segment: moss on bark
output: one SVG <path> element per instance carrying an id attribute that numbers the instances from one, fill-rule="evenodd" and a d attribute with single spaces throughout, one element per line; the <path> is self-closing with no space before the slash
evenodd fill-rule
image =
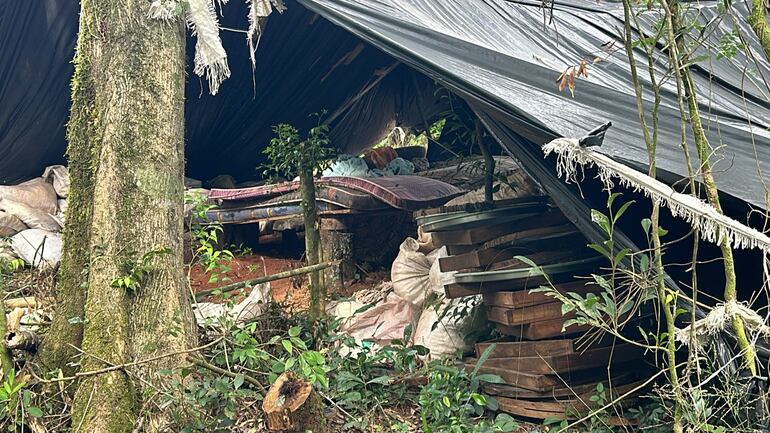
<path id="1" fill-rule="evenodd" d="M 90 259 L 90 228 L 93 205 L 93 182 L 97 161 L 95 157 L 100 147 L 100 137 L 97 132 L 101 127 L 95 104 L 95 83 L 103 72 L 99 57 L 94 55 L 99 45 L 97 39 L 98 13 L 89 11 L 95 7 L 89 0 L 83 0 L 79 37 L 74 59 L 75 71 L 71 84 L 72 92 L 72 101 L 70 117 L 67 127 L 67 155 L 71 188 L 68 198 L 67 222 L 63 231 L 64 246 L 56 291 L 56 310 L 51 327 L 38 353 L 38 362 L 46 372 L 61 369 L 66 376 L 72 375 L 76 369 L 75 358 L 78 353 L 76 349 L 82 343 L 83 329 L 82 323 L 87 287 L 87 275 Z"/>
<path id="2" fill-rule="evenodd" d="M 770 26 L 767 21 L 767 14 L 765 2 L 764 0 L 752 0 L 750 12 L 747 18 L 747 20 L 753 31 L 757 37 L 763 49 L 766 60 L 770 61 Z"/>
<path id="3" fill-rule="evenodd" d="M 321 246 L 320 233 L 320 227 L 317 210 L 315 191 L 315 187 L 312 168 L 300 169 L 301 196 L 302 198 L 301 203 L 303 211 L 305 234 L 305 242 L 306 260 L 308 266 L 318 264 L 320 260 L 320 250 Z M 310 313 L 313 318 L 319 318 L 325 314 L 326 287 L 321 277 L 321 272 L 311 272 L 309 276 L 310 288 Z"/>
<path id="4" fill-rule="evenodd" d="M 81 371 L 89 371 L 190 347 L 195 344 L 194 322 L 184 279 L 182 241 L 183 219 L 185 34 L 183 22 L 167 23 L 148 18 L 149 2 L 137 0 L 84 0 L 82 4 L 80 37 L 88 42 L 88 49 L 78 54 L 89 69 L 87 88 L 73 87 L 73 101 L 83 97 L 82 104 L 90 107 L 90 128 L 79 129 L 71 137 L 71 144 L 79 140 L 99 144 L 90 146 L 92 180 L 90 221 L 81 220 L 85 231 L 76 240 L 90 252 L 82 345 Z M 93 376 L 81 382 L 75 395 L 72 416 L 73 432 L 130 432 L 137 417 L 137 400 L 146 384 L 158 380 L 157 369 L 178 367 L 185 362 L 182 354 L 129 370 Z M 139 262 L 146 253 L 163 249 L 171 252 L 154 257 L 151 270 L 135 291 L 113 285 L 113 280 L 127 275 L 131 262 Z M 145 425 L 145 430 L 160 431 L 163 415 L 155 414 Z M 74 255 L 77 247 L 65 245 Z"/>

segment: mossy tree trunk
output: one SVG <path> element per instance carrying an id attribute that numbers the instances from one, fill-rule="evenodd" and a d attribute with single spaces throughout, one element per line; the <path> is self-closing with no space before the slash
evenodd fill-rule
<path id="1" fill-rule="evenodd" d="M 300 173 L 301 203 L 303 211 L 305 238 L 306 261 L 308 266 L 317 265 L 320 261 L 320 250 L 321 246 L 320 231 L 320 224 L 317 210 L 315 190 L 315 186 L 312 168 L 301 168 Z M 325 312 L 326 289 L 321 277 L 321 272 L 311 272 L 309 275 L 310 291 L 310 310 L 311 316 L 315 319 L 323 316 Z"/>
<path id="2" fill-rule="evenodd" d="M 678 0 L 667 0 L 665 4 L 667 8 L 666 12 L 669 17 L 670 36 L 675 38 L 671 57 L 678 80 L 681 80 L 688 111 L 691 129 L 699 161 L 699 169 L 709 203 L 720 213 L 723 213 L 719 197 L 718 187 L 711 168 L 710 157 L 712 153 L 712 148 L 705 133 L 700 117 L 700 110 L 696 86 L 688 65 L 679 63 L 680 56 L 687 53 L 681 31 L 683 27 L 682 16 Z M 726 236 L 720 244 L 725 278 L 724 299 L 726 303 L 737 302 L 737 281 L 733 253 L 729 241 Z M 744 367 L 753 375 L 757 375 L 754 349 L 746 334 L 742 318 L 734 314 L 730 321 L 734 329 L 739 349 L 741 349 Z"/>
<path id="3" fill-rule="evenodd" d="M 88 228 L 76 241 L 81 245 L 65 244 L 66 254 L 75 254 L 86 245 L 90 252 L 82 346 L 81 371 L 90 371 L 191 347 L 195 342 L 194 324 L 185 285 L 182 260 L 184 129 L 185 31 L 182 21 L 168 23 L 150 19 L 148 13 L 149 2 L 141 0 L 82 0 L 78 78 L 89 84 L 86 88 L 73 87 L 73 102 L 88 107 L 92 127 L 75 128 L 74 119 L 70 126 L 70 144 L 90 143 L 90 165 L 71 167 L 74 176 L 84 176 L 83 170 L 93 170 L 92 207 L 88 213 L 90 221 L 80 221 Z M 117 370 L 105 374 L 90 376 L 79 384 L 73 405 L 72 420 L 73 432 L 131 432 L 137 417 L 138 396 L 152 391 L 145 388 L 157 380 L 156 371 L 161 368 L 177 368 L 185 364 L 184 354 L 145 365 L 136 371 Z M 164 249 L 171 252 L 154 257 L 149 274 L 139 280 L 139 287 L 134 290 L 113 285 L 113 279 L 129 275 L 131 263 L 140 262 L 146 253 Z M 162 414 L 150 418 L 144 428 L 157 431 L 164 430 Z M 91 192 L 75 185 L 74 194 Z M 142 375 L 142 383 L 135 380 L 136 375 Z M 68 216 L 67 225 L 75 224 Z"/>
<path id="4" fill-rule="evenodd" d="M 56 310 L 51 327 L 38 351 L 38 360 L 45 373 L 59 369 L 67 376 L 71 376 L 76 370 L 77 347 L 81 345 L 83 333 L 83 318 L 90 258 L 90 229 L 93 206 L 93 194 L 94 176 L 98 161 L 95 157 L 101 146 L 101 137 L 97 132 L 102 128 L 95 104 L 94 94 L 97 82 L 103 78 L 106 71 L 101 57 L 96 55 L 99 46 L 96 14 L 82 14 L 78 42 L 74 59 L 75 71 L 72 81 L 72 101 L 70 117 L 67 127 L 67 151 L 70 185 L 66 223 L 63 232 L 64 246 L 56 290 Z M 92 7 L 84 0 L 83 11 Z"/>
<path id="5" fill-rule="evenodd" d="M 750 12 L 747 20 L 758 39 L 763 49 L 766 60 L 770 61 L 770 25 L 768 25 L 767 17 L 766 2 L 765 0 L 752 0 Z"/>

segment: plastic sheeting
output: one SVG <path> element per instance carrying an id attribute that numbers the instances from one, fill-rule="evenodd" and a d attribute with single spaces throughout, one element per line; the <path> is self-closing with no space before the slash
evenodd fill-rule
<path id="1" fill-rule="evenodd" d="M 600 151 L 643 170 L 647 160 L 625 53 L 607 54 L 601 47 L 623 47 L 617 37 L 621 32 L 623 11 L 620 3 L 573 0 L 555 2 L 552 25 L 538 0 L 298 0 L 303 4 L 471 100 L 480 110 L 501 112 L 512 122 L 515 133 L 539 146 L 558 136 L 578 137 L 610 119 L 613 124 Z M 713 146 L 721 146 L 714 157 L 714 170 L 721 190 L 750 203 L 764 207 L 764 191 L 761 180 L 770 181 L 770 106 L 767 86 L 762 83 L 763 77 L 770 79 L 770 69 L 764 61 L 757 67 L 739 54 L 733 59 L 704 59 L 695 68 L 696 85 L 702 90 L 702 116 Z M 688 174 L 680 146 L 679 114 L 673 82 L 664 85 L 660 116 L 660 132 L 658 148 L 658 168 L 674 178 Z M 588 65 L 589 77 L 577 79 L 574 99 L 567 91 L 559 92 L 557 78 L 567 67 L 579 64 L 582 59 L 593 60 L 595 55 L 605 58 L 603 62 Z M 719 38 L 733 30 L 732 23 L 725 19 L 712 21 L 704 31 L 718 47 Z M 718 2 L 699 2 L 689 13 L 697 14 L 705 24 L 717 15 Z M 644 53 L 637 50 L 637 64 L 646 65 Z M 643 27 L 652 25 L 654 16 L 643 18 Z M 751 31 L 745 23 L 737 23 L 744 33 L 750 35 Z M 645 102 L 651 107 L 652 95 L 647 94 Z M 659 52 L 661 63 L 665 63 L 665 53 Z M 648 72 L 639 70 L 643 81 Z M 745 16 L 745 11 L 737 10 L 737 16 Z"/>
<path id="2" fill-rule="evenodd" d="M 232 72 L 231 77 L 223 83 L 218 96 L 210 96 L 205 84 L 189 68 L 186 95 L 186 113 L 187 173 L 194 178 L 209 179 L 226 172 L 241 180 L 260 177 L 257 167 L 264 162 L 262 151 L 273 135 L 270 127 L 279 123 L 291 123 L 304 131 L 316 121 L 308 115 L 326 109 L 329 117 L 338 112 L 331 126 L 331 137 L 334 144 L 345 152 L 357 153 L 386 135 L 397 125 L 416 126 L 443 109 L 434 93 L 433 81 L 398 63 L 391 57 L 294 2 L 289 2 L 287 12 L 270 16 L 257 53 L 257 71 L 253 74 L 244 33 L 225 30 L 221 34 Z M 79 3 L 72 0 L 6 0 L 0 10 L 0 184 L 16 183 L 39 175 L 45 166 L 63 162 L 66 144 L 65 127 L 69 112 L 70 82 L 73 71 L 72 62 L 78 27 Z M 222 27 L 244 30 L 248 28 L 246 2 L 231 2 L 223 10 Z M 194 38 L 188 38 L 188 59 L 194 58 Z"/>
<path id="3" fill-rule="evenodd" d="M 271 16 L 257 53 L 257 72 L 253 76 L 243 33 L 228 31 L 222 33 L 233 73 L 214 98 L 192 73 L 188 85 L 186 106 L 188 173 L 204 179 L 226 171 L 242 178 L 258 176 L 256 168 L 262 161 L 261 150 L 271 137 L 270 126 L 285 121 L 304 128 L 313 124 L 307 115 L 325 108 L 336 114 L 331 135 L 338 147 L 350 152 L 359 151 L 398 124 L 420 125 L 441 109 L 431 78 L 446 85 L 484 111 L 497 110 L 515 124 L 513 131 L 538 146 L 560 135 L 574 138 L 610 119 L 613 123 L 601 151 L 643 170 L 647 163 L 624 52 L 607 53 L 602 47 L 618 47 L 622 10 L 618 3 L 577 0 L 560 1 L 554 6 L 552 24 L 547 24 L 540 1 L 515 0 L 297 0 L 308 10 L 291 1 L 285 14 Z M 68 0 L 23 1 L 10 0 L 0 14 L 0 184 L 30 178 L 44 166 L 61 160 L 64 152 L 64 128 L 68 112 L 68 86 L 78 19 L 78 5 Z M 756 67 L 740 54 L 732 59 L 702 60 L 695 69 L 697 86 L 704 91 L 702 113 L 713 144 L 718 147 L 715 170 L 721 190 L 750 203 L 764 207 L 764 192 L 758 171 L 770 171 L 770 105 L 763 79 L 770 79 L 770 68 L 765 62 Z M 671 181 L 687 173 L 679 145 L 678 109 L 672 84 L 664 86 L 658 164 L 662 176 Z M 699 2 L 690 12 L 709 24 L 705 32 L 716 42 L 734 27 L 728 19 L 711 20 L 717 13 L 717 2 Z M 606 59 L 589 67 L 589 78 L 578 78 L 574 98 L 555 83 L 563 69 L 598 55 Z M 247 29 L 245 6 L 234 3 L 224 8 L 223 27 Z M 642 26 L 649 28 L 656 18 L 651 15 L 642 19 Z M 393 67 L 395 59 L 408 64 L 424 74 L 402 66 Z M 744 22 L 737 23 L 746 35 L 751 32 Z M 640 50 L 638 64 L 646 64 Z"/>

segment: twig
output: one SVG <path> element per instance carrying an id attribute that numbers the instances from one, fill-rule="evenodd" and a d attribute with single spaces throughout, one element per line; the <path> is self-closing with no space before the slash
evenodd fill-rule
<path id="1" fill-rule="evenodd" d="M 243 281 L 212 289 L 201 291 L 195 294 L 195 298 L 198 300 L 215 292 L 220 292 L 224 293 L 234 291 L 249 285 L 253 285 L 292 277 L 309 273 L 323 270 L 335 264 L 339 263 L 339 261 L 333 261 L 331 262 L 321 263 L 314 265 L 295 269 L 271 275 Z"/>
<path id="2" fill-rule="evenodd" d="M 79 372 L 72 376 L 49 379 L 37 378 L 42 383 L 53 383 L 74 380 L 85 377 L 102 374 L 152 362 L 162 359 L 183 354 L 187 354 L 200 351 L 219 343 L 219 342 L 223 340 L 223 336 L 213 341 L 202 346 L 168 353 L 145 359 L 121 364 L 112 365 L 101 369 L 83 372 Z"/>
<path id="3" fill-rule="evenodd" d="M 232 372 L 222 368 L 214 365 L 202 359 L 191 356 L 188 356 L 187 360 L 198 366 L 202 367 L 216 373 L 232 378 L 236 378 L 238 374 Z M 241 374 L 245 382 L 255 386 L 262 390 L 266 389 L 264 385 L 256 379 L 252 377 L 247 375 Z"/>

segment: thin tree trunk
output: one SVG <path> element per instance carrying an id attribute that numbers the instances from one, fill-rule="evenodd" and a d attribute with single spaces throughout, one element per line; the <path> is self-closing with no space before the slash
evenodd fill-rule
<path id="1" fill-rule="evenodd" d="M 316 203 L 315 188 L 312 169 L 301 168 L 300 173 L 301 193 L 302 199 L 301 203 L 303 211 L 305 236 L 306 261 L 308 266 L 318 265 L 320 258 L 320 230 Z M 318 271 L 309 273 L 310 291 L 310 313 L 313 318 L 317 318 L 322 317 L 325 313 L 326 290 L 321 277 L 321 273 Z"/>
<path id="2" fill-rule="evenodd" d="M 747 20 L 758 39 L 764 51 L 766 60 L 770 61 L 770 24 L 768 26 L 766 6 L 765 0 L 752 0 L 750 12 Z"/>
<path id="3" fill-rule="evenodd" d="M 181 20 L 170 24 L 148 18 L 149 2 L 142 0 L 83 0 L 81 33 L 91 32 L 92 46 L 82 55 L 92 64 L 93 92 L 90 97 L 99 128 L 92 131 L 99 143 L 93 198 L 93 208 L 89 242 L 91 253 L 81 369 L 87 371 L 194 346 L 195 341 L 194 324 L 185 285 L 182 259 L 184 130 L 185 30 Z M 129 375 L 134 372 L 150 383 L 157 380 L 156 371 L 161 368 L 176 368 L 184 364 L 184 355 L 163 359 L 130 372 L 118 370 L 84 379 L 78 387 L 73 405 L 72 427 L 74 432 L 130 432 L 137 417 L 137 398 L 144 388 Z M 113 285 L 113 280 L 128 275 L 132 263 L 140 262 L 147 252 L 169 249 L 170 253 L 155 256 L 149 273 L 135 290 Z M 164 430 L 162 415 L 144 424 L 150 430 Z"/>
<path id="4" fill-rule="evenodd" d="M 13 357 L 10 350 L 4 345 L 0 345 L 0 372 L 3 374 L 0 377 L 3 382 L 8 377 L 12 369 L 14 369 Z M 2 330 L 3 334 L 8 331 L 6 317 L 4 308 L 0 308 L 0 330 Z M 0 274 L 0 295 L 4 295 L 5 291 L 3 285 L 3 278 Z"/>
<path id="5" fill-rule="evenodd" d="M 709 161 L 712 149 L 701 123 L 696 88 L 689 67 L 678 63 L 679 56 L 685 52 L 684 42 L 681 36 L 677 36 L 675 42 L 672 46 L 673 52 L 671 57 L 674 63 L 677 79 L 681 79 L 689 112 L 691 128 L 699 160 L 701 177 L 705 186 L 706 194 L 709 201 L 719 213 L 723 213 L 719 198 L 717 185 Z M 737 288 L 735 267 L 732 249 L 726 237 L 720 244 L 723 261 L 725 279 L 724 298 L 725 302 L 737 302 Z M 730 318 L 735 332 L 738 345 L 742 352 L 744 367 L 748 369 L 753 375 L 757 374 L 755 359 L 755 352 L 745 332 L 743 320 L 737 314 Z M 679 5 L 677 0 L 667 0 L 667 13 L 670 17 L 670 26 L 672 34 L 680 35 L 679 31 L 682 27 Z"/>

